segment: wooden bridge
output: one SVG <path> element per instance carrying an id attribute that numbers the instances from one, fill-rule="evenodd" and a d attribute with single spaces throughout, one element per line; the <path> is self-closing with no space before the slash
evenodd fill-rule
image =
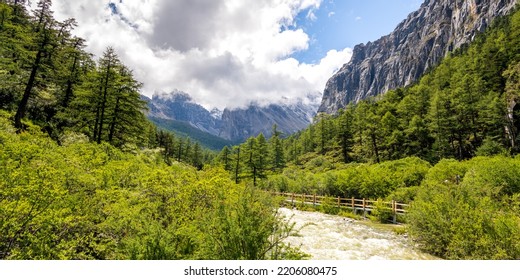
<path id="1" fill-rule="evenodd" d="M 372 212 L 374 209 L 391 211 L 393 219 L 393 223 L 397 223 L 397 215 L 405 215 L 410 205 L 408 204 L 399 203 L 393 200 L 391 201 L 378 201 L 366 199 L 348 198 L 319 196 L 315 194 L 314 195 L 290 193 L 272 192 L 273 195 L 283 197 L 285 202 L 290 203 L 293 207 L 299 204 L 304 205 L 311 205 L 315 206 L 326 205 L 333 207 L 337 207 L 341 209 L 350 209 L 355 213 L 362 212 L 365 218 L 366 214 Z"/>

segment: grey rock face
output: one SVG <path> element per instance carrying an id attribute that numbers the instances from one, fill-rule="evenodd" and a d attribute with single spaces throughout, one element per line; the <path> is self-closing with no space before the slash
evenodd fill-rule
<path id="1" fill-rule="evenodd" d="M 264 107 L 256 105 L 252 105 L 245 109 L 224 110 L 222 117 L 222 128 L 219 136 L 225 139 L 229 139 L 242 142 L 251 136 L 255 136 L 261 133 L 265 136 L 270 137 L 272 133 L 272 128 L 275 123 L 278 127 L 278 130 L 282 131 L 284 134 L 289 135 L 308 127 L 312 120 L 309 116 L 314 115 L 318 106 L 306 105 L 299 103 L 293 105 L 280 105 L 272 104 Z"/>
<path id="2" fill-rule="evenodd" d="M 368 97 L 384 93 L 389 90 L 408 85 L 420 78 L 429 68 L 436 65 L 450 52 L 473 40 L 478 32 L 484 31 L 494 18 L 505 15 L 514 8 L 517 0 L 426 0 L 421 6 L 419 10 L 409 15 L 407 19 L 400 23 L 392 33 L 374 42 L 358 45 L 354 49 L 351 61 L 345 65 L 327 82 L 319 112 L 332 114 L 352 102 L 356 103 Z"/>
<path id="3" fill-rule="evenodd" d="M 155 94 L 152 98 L 151 102 L 149 102 L 149 116 L 162 119 L 182 121 L 188 123 L 192 126 L 202 131 L 215 135 L 219 134 L 220 125 L 220 121 L 216 118 L 202 106 L 194 102 L 189 95 L 183 92 L 175 92 L 168 94 Z"/>

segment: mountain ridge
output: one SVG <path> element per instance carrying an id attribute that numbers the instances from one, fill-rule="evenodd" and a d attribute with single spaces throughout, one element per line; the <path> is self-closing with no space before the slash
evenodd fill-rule
<path id="1" fill-rule="evenodd" d="M 277 125 L 279 131 L 287 135 L 297 132 L 307 127 L 311 122 L 318 109 L 320 95 L 309 95 L 306 100 L 286 100 L 277 104 L 262 105 L 254 103 L 245 108 L 224 109 L 223 111 L 215 108 L 210 111 L 198 104 L 186 93 L 179 91 L 168 93 L 155 94 L 150 98 L 145 96 L 141 97 L 149 104 L 148 118 L 163 128 L 188 136 L 192 134 L 201 135 L 205 133 L 220 139 L 219 142 L 226 143 L 238 143 L 244 141 L 248 138 L 262 133 L 267 137 L 271 136 L 273 125 Z M 191 126 L 194 130 L 189 129 L 187 125 Z M 175 129 L 182 126 L 181 130 Z"/>

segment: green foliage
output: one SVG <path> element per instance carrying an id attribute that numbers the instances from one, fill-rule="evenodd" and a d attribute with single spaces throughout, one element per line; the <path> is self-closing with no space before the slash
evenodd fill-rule
<path id="1" fill-rule="evenodd" d="M 499 199 L 505 195 L 509 196 L 520 193 L 520 162 L 518 157 L 515 159 L 501 156 L 490 158 L 475 158 L 467 164 L 471 166 L 465 175 L 463 180 L 462 185 L 472 189 L 474 191 L 493 198 Z"/>
<path id="2" fill-rule="evenodd" d="M 417 186 L 413 186 L 415 187 L 403 187 L 395 189 L 394 191 L 389 194 L 386 198 L 387 202 L 392 200 L 401 203 L 409 204 L 414 201 L 417 194 L 419 187 Z"/>
<path id="3" fill-rule="evenodd" d="M 341 210 L 337 203 L 337 199 L 332 197 L 327 197 L 324 199 L 322 199 L 320 207 L 320 211 L 326 213 L 326 214 L 337 215 L 340 211 Z"/>
<path id="4" fill-rule="evenodd" d="M 502 157 L 494 158 L 476 158 L 468 162 L 442 161 L 431 169 L 419 190 L 413 205 L 408 215 L 408 220 L 410 224 L 410 233 L 417 241 L 423 249 L 442 258 L 453 259 L 518 259 L 520 255 L 520 217 L 517 210 L 510 201 L 517 199 L 519 190 L 517 186 L 518 166 L 518 160 Z M 462 174 L 459 182 L 453 180 L 454 174 Z"/>
<path id="5" fill-rule="evenodd" d="M 222 204 L 218 205 L 212 215 L 210 215 L 207 229 L 209 233 L 204 243 L 206 254 L 212 256 L 212 259 L 230 260 L 245 259 L 250 260 L 271 258 L 269 259 L 279 259 L 288 248 L 283 245 L 282 240 L 293 232 L 294 224 L 282 223 L 282 217 L 278 216 L 276 206 L 272 204 L 272 201 L 268 194 L 251 188 L 246 188 L 239 191 L 237 198 L 227 193 Z"/>
<path id="6" fill-rule="evenodd" d="M 374 205 L 374 209 L 371 211 L 370 215 L 375 218 L 378 222 L 385 223 L 392 221 L 393 215 L 392 211 L 388 204 L 383 201 L 382 199 L 378 199 Z"/>
<path id="7" fill-rule="evenodd" d="M 476 156 L 487 156 L 502 155 L 506 155 L 507 152 L 503 146 L 499 143 L 495 141 L 488 137 L 488 138 L 484 139 L 482 144 L 476 151 Z"/>
<path id="8" fill-rule="evenodd" d="M 59 117 L 68 119 L 74 129 L 83 132 L 91 139 L 99 144 L 104 141 L 116 146 L 121 147 L 127 144 L 139 144 L 145 142 L 143 131 L 146 125 L 146 119 L 143 113 L 146 109 L 145 102 L 141 100 L 139 92 L 141 84 L 134 79 L 131 71 L 121 63 L 115 51 L 109 47 L 100 58 L 97 67 L 85 78 L 86 82 L 79 87 L 76 97 L 70 101 L 70 107 Z"/>
<path id="9" fill-rule="evenodd" d="M 160 158 L 159 152 L 149 151 L 126 153 L 104 142 L 100 145 L 84 141 L 84 138 L 70 135 L 61 147 L 43 134 L 38 127 L 29 127 L 26 132 L 17 135 L 7 118 L 10 114 L 0 111 L 0 259 L 244 259 L 291 258 L 304 257 L 294 248 L 283 244 L 283 239 L 293 232 L 294 226 L 284 221 L 277 215 L 276 206 L 269 195 L 256 189 L 234 184 L 225 170 L 215 167 L 209 167 L 199 170 L 177 162 L 167 166 Z"/>
<path id="10" fill-rule="evenodd" d="M 370 165 L 366 164 L 358 164 L 338 165 L 337 168 L 332 170 L 320 168 L 321 164 L 316 164 L 318 161 L 323 163 L 323 159 L 319 157 L 315 160 L 311 160 L 308 166 L 316 166 L 311 169 L 285 168 L 282 174 L 269 176 L 261 185 L 263 188 L 276 191 L 324 195 L 328 195 L 334 197 L 345 197 L 384 198 L 398 188 L 404 189 L 419 185 L 423 180 L 430 168 L 430 164 L 418 158 L 406 158 L 401 160 L 393 161 Z"/>

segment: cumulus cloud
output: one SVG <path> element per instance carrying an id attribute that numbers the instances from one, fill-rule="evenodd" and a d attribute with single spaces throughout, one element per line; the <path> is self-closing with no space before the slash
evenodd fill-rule
<path id="1" fill-rule="evenodd" d="M 308 49 L 310 37 L 295 24 L 295 18 L 301 11 L 313 16 L 323 0 L 166 0 L 102 1 L 80 0 L 73 1 L 55 0 L 53 8 L 58 19 L 73 17 L 78 21 L 77 35 L 87 39 L 88 51 L 100 56 L 109 45 L 114 47 L 125 64 L 132 68 L 137 79 L 144 83 L 143 94 L 150 96 L 156 92 L 169 92 L 176 89 L 189 93 L 195 101 L 209 109 L 216 107 L 221 109 L 245 106 L 251 102 L 277 102 L 282 99 L 294 99 L 306 96 L 310 93 L 321 92 L 328 78 L 351 57 L 351 49 L 331 50 L 318 64 L 304 64 L 290 57 L 293 53 Z"/>

